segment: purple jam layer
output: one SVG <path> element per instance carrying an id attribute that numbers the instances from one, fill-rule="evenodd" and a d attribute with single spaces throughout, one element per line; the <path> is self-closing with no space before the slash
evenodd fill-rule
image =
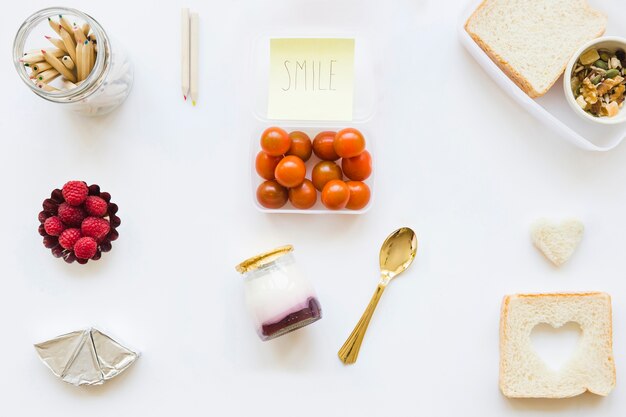
<path id="1" fill-rule="evenodd" d="M 261 338 L 264 340 L 269 340 L 280 336 L 308 325 L 322 318 L 322 314 L 321 307 L 316 298 L 312 297 L 307 299 L 306 307 L 287 315 L 278 321 L 271 323 L 266 323 L 261 326 Z"/>

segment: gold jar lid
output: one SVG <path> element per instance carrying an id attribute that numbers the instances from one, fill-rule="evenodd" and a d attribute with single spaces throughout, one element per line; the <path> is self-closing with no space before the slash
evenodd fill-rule
<path id="1" fill-rule="evenodd" d="M 241 273 L 246 273 L 258 269 L 263 266 L 268 264 L 292 251 L 293 251 L 293 245 L 285 245 L 264 253 L 258 255 L 248 259 L 242 262 L 236 266 L 236 270 Z"/>

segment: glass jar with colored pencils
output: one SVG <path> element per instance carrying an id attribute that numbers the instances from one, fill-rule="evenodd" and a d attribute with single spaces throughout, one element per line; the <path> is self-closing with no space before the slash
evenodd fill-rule
<path id="1" fill-rule="evenodd" d="M 109 113 L 116 108 L 127 98 L 133 83 L 133 67 L 123 47 L 110 37 L 96 20 L 83 12 L 69 8 L 55 7 L 41 10 L 28 17 L 19 29 L 14 40 L 13 51 L 14 65 L 21 79 L 37 95 L 51 102 L 65 105 L 69 109 L 83 115 L 97 116 Z"/>

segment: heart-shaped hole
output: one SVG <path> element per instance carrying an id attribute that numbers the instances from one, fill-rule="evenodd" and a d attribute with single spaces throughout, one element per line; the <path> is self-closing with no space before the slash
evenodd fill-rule
<path id="1" fill-rule="evenodd" d="M 556 328 L 546 323 L 542 323 L 535 326 L 531 333 L 531 340 L 534 350 L 549 368 L 555 371 L 559 370 L 573 355 L 578 345 L 582 332 L 579 324 L 574 322 L 569 322 L 560 327 Z"/>

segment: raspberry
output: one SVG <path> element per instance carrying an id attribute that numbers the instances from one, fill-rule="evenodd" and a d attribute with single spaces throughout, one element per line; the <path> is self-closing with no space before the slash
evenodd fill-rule
<path id="1" fill-rule="evenodd" d="M 87 212 L 90 216 L 101 217 L 106 216 L 108 209 L 108 205 L 106 201 L 99 197 L 95 196 L 88 196 L 85 201 L 84 206 Z"/>
<path id="2" fill-rule="evenodd" d="M 64 202 L 64 198 L 63 197 L 62 192 L 60 189 L 56 189 L 51 192 L 51 196 L 50 199 L 60 204 L 60 203 Z"/>
<path id="3" fill-rule="evenodd" d="M 43 210 L 54 215 L 56 215 L 58 210 L 59 205 L 60 204 L 51 199 L 45 199 L 42 205 L 43 209 Z"/>
<path id="4" fill-rule="evenodd" d="M 59 243 L 57 237 L 51 236 L 45 236 L 43 239 L 43 243 L 46 248 L 51 249 L 57 246 L 58 246 Z"/>
<path id="5" fill-rule="evenodd" d="M 77 241 L 82 237 L 80 230 L 75 228 L 71 228 L 63 231 L 59 237 L 59 244 L 65 249 L 72 250 Z"/>
<path id="6" fill-rule="evenodd" d="M 74 248 L 74 253 L 77 259 L 88 259 L 92 257 L 96 254 L 97 248 L 97 242 L 91 237 L 82 237 L 75 243 Z"/>
<path id="7" fill-rule="evenodd" d="M 89 195 L 92 196 L 96 196 L 100 195 L 100 188 L 97 184 L 93 184 L 89 186 Z"/>
<path id="8" fill-rule="evenodd" d="M 100 242 L 104 237 L 106 237 L 110 230 L 110 226 L 109 222 L 105 219 L 97 217 L 87 217 L 82 223 L 81 228 L 82 234 L 85 236 L 91 237 Z"/>
<path id="9" fill-rule="evenodd" d="M 48 235 L 53 236 L 58 236 L 65 230 L 65 226 L 58 216 L 53 216 L 46 219 L 44 225 L 45 230 Z"/>
<path id="10" fill-rule="evenodd" d="M 77 206 L 82 204 L 85 200 L 88 194 L 89 189 L 85 183 L 81 181 L 69 181 L 63 186 L 62 190 L 62 194 L 64 198 L 67 203 L 73 206 Z"/>
<path id="11" fill-rule="evenodd" d="M 72 227 L 76 227 L 80 226 L 86 215 L 82 207 L 78 207 L 72 206 L 67 203 L 62 203 L 58 209 L 58 215 L 61 221 L 66 225 Z"/>

